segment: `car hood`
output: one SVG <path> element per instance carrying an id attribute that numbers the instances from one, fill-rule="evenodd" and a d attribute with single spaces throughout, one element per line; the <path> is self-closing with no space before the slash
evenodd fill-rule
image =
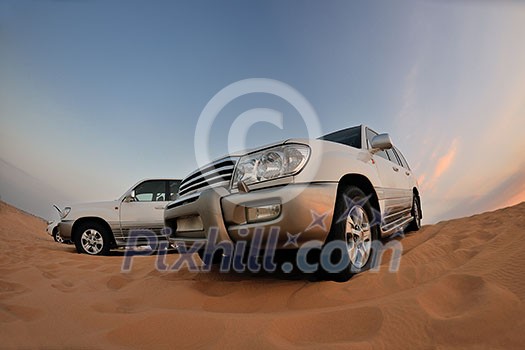
<path id="1" fill-rule="evenodd" d="M 293 139 L 288 139 L 252 148 L 242 150 L 231 153 L 218 158 L 217 157 L 217 161 L 226 157 L 240 157 L 250 153 L 255 152 L 269 148 L 292 143 L 298 143 L 309 144 L 316 141 L 315 139 L 299 138 L 291 138 Z"/>
<path id="2" fill-rule="evenodd" d="M 88 216 L 99 217 L 112 221 L 117 220 L 118 214 L 118 208 L 120 203 L 117 199 L 112 201 L 88 202 L 81 203 L 77 203 L 66 207 L 70 207 L 71 209 L 68 214 L 61 219 L 66 221 L 75 220 L 79 218 Z"/>
<path id="3" fill-rule="evenodd" d="M 280 141 L 253 148 L 238 151 L 227 154 L 215 159 L 208 164 L 211 164 L 228 157 L 241 157 L 248 154 L 270 148 L 286 144 L 291 144 L 296 143 L 309 145 L 312 148 L 321 148 L 328 143 L 332 145 L 336 144 L 343 148 L 347 151 L 357 154 L 363 150 L 341 144 L 338 144 L 330 141 L 319 139 L 297 138 L 291 138 L 284 140 Z"/>
<path id="4" fill-rule="evenodd" d="M 75 203 L 65 207 L 71 207 L 72 209 L 85 208 L 92 208 L 105 207 L 114 205 L 119 202 L 117 201 L 119 200 L 114 200 L 110 201 L 105 201 L 89 202 L 85 202 Z"/>

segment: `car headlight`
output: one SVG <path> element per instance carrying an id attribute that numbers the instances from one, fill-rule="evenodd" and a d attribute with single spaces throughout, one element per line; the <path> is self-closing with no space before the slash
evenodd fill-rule
<path id="1" fill-rule="evenodd" d="M 71 207 L 65 207 L 63 211 L 61 213 L 61 219 L 64 219 L 70 212 L 71 211 Z"/>
<path id="2" fill-rule="evenodd" d="M 233 179 L 232 187 L 236 187 L 240 180 L 246 184 L 246 185 L 296 174 L 303 169 L 309 159 L 310 151 L 310 146 L 299 144 L 290 144 L 271 148 L 263 151 L 249 154 L 241 157 L 237 164 Z"/>

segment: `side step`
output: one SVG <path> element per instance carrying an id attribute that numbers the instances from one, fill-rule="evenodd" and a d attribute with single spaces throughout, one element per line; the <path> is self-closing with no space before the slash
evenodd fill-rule
<path id="1" fill-rule="evenodd" d="M 399 218 L 394 221 L 384 225 L 381 228 L 381 233 L 382 237 L 385 237 L 390 235 L 396 232 L 401 230 L 405 225 L 411 222 L 413 218 L 412 217 L 411 213 L 408 214 Z"/>

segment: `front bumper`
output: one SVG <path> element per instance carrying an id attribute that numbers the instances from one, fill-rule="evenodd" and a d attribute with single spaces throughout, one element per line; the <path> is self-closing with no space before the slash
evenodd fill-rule
<path id="1" fill-rule="evenodd" d="M 184 197 L 169 205 L 165 211 L 165 226 L 171 229 L 170 242 L 176 244 L 184 242 L 187 246 L 199 241 L 207 241 L 210 230 L 215 229 L 218 234 L 218 241 L 246 241 L 251 242 L 255 230 L 262 232 L 262 240 L 264 244 L 271 230 L 278 230 L 277 249 L 296 248 L 303 243 L 313 240 L 325 241 L 331 226 L 337 191 L 337 183 L 314 183 L 310 184 L 290 184 L 277 190 L 275 188 L 255 190 L 247 193 L 230 193 L 226 188 L 215 188 L 205 190 L 195 197 Z M 280 214 L 271 220 L 249 223 L 247 217 L 247 208 L 257 207 L 276 204 L 280 205 Z M 193 228 L 185 224 L 181 222 L 190 222 L 194 224 Z M 295 236 L 292 245 L 290 241 L 290 235 Z"/>
<path id="2" fill-rule="evenodd" d="M 65 240 L 69 240 L 71 239 L 72 227 L 74 223 L 74 221 L 72 220 L 70 221 L 61 221 L 58 225 L 58 229 L 62 238 Z"/>

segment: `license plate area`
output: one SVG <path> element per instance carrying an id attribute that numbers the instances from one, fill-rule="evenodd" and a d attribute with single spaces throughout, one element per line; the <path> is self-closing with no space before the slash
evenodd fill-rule
<path id="1" fill-rule="evenodd" d="M 192 215 L 190 216 L 182 217 L 177 219 L 177 232 L 202 231 L 204 229 L 202 220 L 200 216 L 201 215 Z"/>

